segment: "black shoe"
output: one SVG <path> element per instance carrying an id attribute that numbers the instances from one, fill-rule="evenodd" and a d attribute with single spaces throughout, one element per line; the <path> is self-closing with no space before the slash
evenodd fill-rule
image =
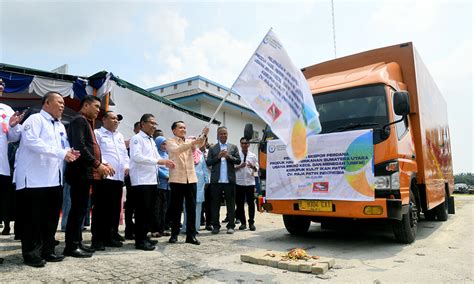
<path id="1" fill-rule="evenodd" d="M 128 240 L 134 240 L 135 238 L 134 234 L 132 233 L 130 234 L 125 234 L 125 239 Z"/>
<path id="2" fill-rule="evenodd" d="M 178 240 L 178 236 L 176 235 L 172 235 L 169 240 L 168 242 L 171 243 L 176 243 Z"/>
<path id="3" fill-rule="evenodd" d="M 101 241 L 93 241 L 91 247 L 94 251 L 94 252 L 97 251 L 105 251 L 105 246 L 103 242 Z M 86 250 L 82 247 L 83 250 L 88 251 Z"/>
<path id="4" fill-rule="evenodd" d="M 247 228 L 246 224 L 242 224 L 239 226 L 239 230 L 245 230 Z"/>
<path id="5" fill-rule="evenodd" d="M 230 221 L 229 220 L 227 216 L 223 221 L 222 219 L 222 223 L 226 223 Z"/>
<path id="6" fill-rule="evenodd" d="M 60 241 L 56 240 L 54 240 L 53 244 L 54 246 L 58 246 L 60 243 Z"/>
<path id="7" fill-rule="evenodd" d="M 122 242 L 115 239 L 111 239 L 113 240 L 106 241 L 104 242 L 104 246 L 107 247 L 122 247 L 123 245 L 123 243 Z"/>
<path id="8" fill-rule="evenodd" d="M 125 238 L 118 233 L 117 233 L 113 236 L 113 240 L 119 241 L 120 242 L 124 242 L 125 240 Z"/>
<path id="9" fill-rule="evenodd" d="M 78 258 L 88 258 L 92 257 L 93 254 L 84 250 L 80 248 L 76 248 L 78 249 L 72 250 L 65 249 L 64 251 L 64 255 L 67 256 Z"/>
<path id="10" fill-rule="evenodd" d="M 96 250 L 92 247 L 87 247 L 82 244 L 81 245 L 80 243 L 79 248 L 82 250 L 89 253 L 94 253 L 95 251 Z"/>
<path id="11" fill-rule="evenodd" d="M 251 231 L 255 231 L 256 229 L 255 225 L 253 224 L 249 225 L 250 232 Z"/>
<path id="12" fill-rule="evenodd" d="M 52 254 L 44 255 L 42 256 L 45 261 L 48 262 L 58 262 L 62 261 L 65 257 L 64 255 L 58 255 L 54 253 L 50 253 Z"/>
<path id="13" fill-rule="evenodd" d="M 218 234 L 220 229 L 218 228 L 213 228 L 212 230 L 212 234 Z"/>
<path id="14" fill-rule="evenodd" d="M 208 231 L 212 231 L 213 229 L 214 228 L 210 225 L 208 225 L 204 228 Z"/>
<path id="15" fill-rule="evenodd" d="M 151 251 L 155 249 L 155 246 L 145 241 L 145 242 L 140 243 L 135 245 L 135 248 L 138 249 L 146 251 Z"/>
<path id="16" fill-rule="evenodd" d="M 24 261 L 25 264 L 32 267 L 40 268 L 45 266 L 46 265 L 46 261 L 44 259 L 38 258 L 37 259 L 25 260 Z"/>
<path id="17" fill-rule="evenodd" d="M 241 223 L 239 219 L 236 219 L 235 222 L 235 224 L 240 224 Z"/>
<path id="18" fill-rule="evenodd" d="M 0 264 L 3 264 L 4 260 L 3 258 L 0 258 Z"/>
<path id="19" fill-rule="evenodd" d="M 146 239 L 145 241 L 154 246 L 154 245 L 158 244 L 158 241 L 156 240 Z"/>
<path id="20" fill-rule="evenodd" d="M 198 240 L 194 237 L 190 238 L 186 238 L 186 241 L 184 242 L 196 245 L 200 245 L 200 241 Z"/>

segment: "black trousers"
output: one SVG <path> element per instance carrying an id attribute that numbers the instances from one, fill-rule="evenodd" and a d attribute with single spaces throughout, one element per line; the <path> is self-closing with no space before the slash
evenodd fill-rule
<path id="1" fill-rule="evenodd" d="M 92 237 L 92 241 L 110 241 L 117 232 L 119 223 L 121 206 L 122 190 L 123 182 L 114 180 L 105 179 L 96 182 L 93 187 L 92 202 L 93 205 L 92 210 L 92 222 L 91 227 Z"/>
<path id="2" fill-rule="evenodd" d="M 151 229 L 151 225 L 153 217 L 153 211 L 155 195 L 157 194 L 157 184 L 153 185 L 144 185 L 132 186 L 136 203 L 135 218 L 135 244 L 143 244 L 147 238 L 147 234 Z"/>
<path id="3" fill-rule="evenodd" d="M 130 180 L 130 176 L 126 176 L 125 178 L 126 194 L 126 200 L 124 206 L 125 231 L 125 235 L 128 236 L 132 236 L 135 232 L 135 225 L 133 221 L 133 219 L 135 211 L 135 200 L 133 188 L 132 188 Z"/>
<path id="4" fill-rule="evenodd" d="M 214 228 L 220 228 L 220 211 L 222 192 L 224 193 L 225 203 L 226 201 L 227 215 L 229 221 L 227 224 L 228 229 L 232 228 L 233 230 L 235 227 L 235 185 L 228 183 L 210 183 L 211 199 L 211 204 L 212 224 Z"/>
<path id="5" fill-rule="evenodd" d="M 248 208 L 249 219 L 248 220 L 249 225 L 254 224 L 255 210 L 254 195 L 255 189 L 255 185 L 248 186 L 244 186 L 236 185 L 236 218 L 240 220 L 243 225 L 246 225 L 245 207 L 244 209 L 245 202 L 247 202 Z"/>
<path id="6" fill-rule="evenodd" d="M 9 222 L 15 220 L 16 200 L 15 192 L 15 188 L 12 183 L 12 179 L 11 176 L 0 175 L 0 224 L 3 220 L 6 226 L 9 226 Z"/>
<path id="7" fill-rule="evenodd" d="M 185 184 L 177 183 L 170 183 L 171 195 L 170 206 L 169 208 L 171 216 L 171 234 L 175 236 L 179 235 L 180 227 L 181 215 L 183 208 L 183 200 L 185 203 L 185 208 L 187 216 L 187 221 L 186 225 L 187 231 L 187 238 L 194 238 L 196 234 L 196 228 L 195 224 L 196 216 L 196 183 L 189 183 Z"/>
<path id="8" fill-rule="evenodd" d="M 205 220 L 206 226 L 211 226 L 212 224 L 212 215 L 211 196 L 211 192 L 210 187 L 209 185 L 205 187 L 205 200 L 203 204 L 203 209 L 202 211 L 204 215 L 205 213 Z"/>
<path id="9" fill-rule="evenodd" d="M 168 190 L 157 188 L 157 193 L 155 196 L 155 201 L 153 210 L 154 214 L 151 229 L 152 232 L 156 232 L 163 233 L 165 229 L 166 223 L 166 217 L 168 206 L 168 201 L 167 194 Z"/>
<path id="10" fill-rule="evenodd" d="M 66 227 L 65 240 L 66 245 L 64 249 L 70 250 L 74 250 L 78 248 L 82 241 L 82 225 L 84 221 L 88 208 L 89 198 L 89 194 L 90 188 L 94 181 L 88 180 L 81 180 L 71 185 L 70 191 L 71 203 L 71 208 L 69 213 Z"/>
<path id="11" fill-rule="evenodd" d="M 23 189 L 21 206 L 22 234 L 21 242 L 22 246 L 22 254 L 25 261 L 36 261 L 40 260 L 42 256 L 54 253 L 54 247 L 55 235 L 59 219 L 62 197 L 60 185 L 55 187 L 33 188 L 27 188 Z"/>

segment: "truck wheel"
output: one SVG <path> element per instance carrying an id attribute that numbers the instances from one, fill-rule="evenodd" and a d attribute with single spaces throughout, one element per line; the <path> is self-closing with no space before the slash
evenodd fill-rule
<path id="1" fill-rule="evenodd" d="M 407 244 L 411 243 L 415 240 L 417 231 L 418 213 L 418 207 L 415 200 L 415 197 L 412 191 L 410 189 L 410 196 L 409 209 L 407 213 L 402 215 L 402 220 L 395 222 L 392 227 L 395 237 L 397 241 Z"/>
<path id="2" fill-rule="evenodd" d="M 430 221 L 434 221 L 436 216 L 436 214 L 435 209 L 430 209 L 432 210 L 428 210 L 425 212 L 424 213 L 425 220 Z"/>
<path id="3" fill-rule="evenodd" d="M 306 233 L 310 227 L 311 221 L 310 219 L 304 216 L 283 215 L 283 219 L 285 227 L 290 234 L 297 235 L 301 235 Z"/>
<path id="4" fill-rule="evenodd" d="M 437 206 L 434 210 L 436 213 L 436 214 L 438 221 L 447 221 L 448 219 L 448 198 L 446 194 L 445 199 L 445 201 Z"/>

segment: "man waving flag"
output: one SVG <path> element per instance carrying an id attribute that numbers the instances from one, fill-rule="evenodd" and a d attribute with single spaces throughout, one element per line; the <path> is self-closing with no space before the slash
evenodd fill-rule
<path id="1" fill-rule="evenodd" d="M 307 137 L 319 133 L 321 129 L 318 113 L 315 106 L 313 98 L 304 75 L 291 61 L 287 53 L 271 28 L 232 87 L 263 120 L 271 127 L 273 132 L 287 145 L 287 153 L 296 163 L 307 156 Z"/>

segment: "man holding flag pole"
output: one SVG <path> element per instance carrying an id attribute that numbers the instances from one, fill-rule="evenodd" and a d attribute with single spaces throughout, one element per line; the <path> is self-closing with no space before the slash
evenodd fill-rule
<path id="1" fill-rule="evenodd" d="M 290 158 L 296 163 L 303 159 L 307 156 L 307 136 L 318 134 L 321 130 L 319 115 L 316 109 L 312 95 L 302 72 L 294 65 L 274 32 L 270 29 L 220 104 L 211 118 L 211 123 L 232 90 L 236 91 L 259 116 L 271 127 L 273 132 L 278 136 L 287 147 L 287 152 Z"/>

